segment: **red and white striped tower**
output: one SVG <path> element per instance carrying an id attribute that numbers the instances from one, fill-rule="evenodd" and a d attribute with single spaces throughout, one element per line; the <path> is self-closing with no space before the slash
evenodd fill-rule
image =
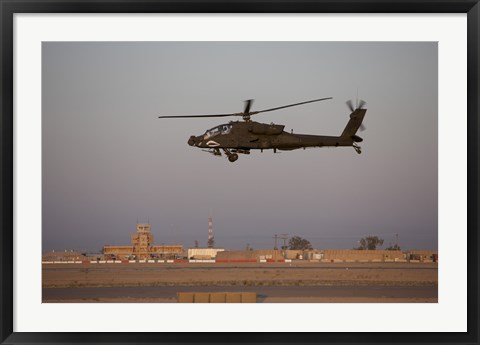
<path id="1" fill-rule="evenodd" d="M 207 244 L 208 242 L 208 247 L 213 247 L 214 243 L 213 228 L 212 216 L 210 215 L 209 214 L 208 223 L 208 239 Z"/>

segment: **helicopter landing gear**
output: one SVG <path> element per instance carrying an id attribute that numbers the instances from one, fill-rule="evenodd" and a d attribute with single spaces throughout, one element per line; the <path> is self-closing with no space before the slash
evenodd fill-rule
<path id="1" fill-rule="evenodd" d="M 238 154 L 234 153 L 233 153 L 228 149 L 225 148 L 223 149 L 230 162 L 235 162 L 238 158 Z"/>
<path id="2" fill-rule="evenodd" d="M 358 154 L 361 154 L 362 150 L 361 152 L 361 148 L 358 144 L 354 143 L 352 144 L 354 145 L 352 145 L 355 150 Z"/>
<path id="3" fill-rule="evenodd" d="M 219 149 L 217 148 L 212 148 L 214 149 L 202 150 L 202 151 L 210 153 L 214 155 L 215 156 L 220 156 L 222 155 Z"/>

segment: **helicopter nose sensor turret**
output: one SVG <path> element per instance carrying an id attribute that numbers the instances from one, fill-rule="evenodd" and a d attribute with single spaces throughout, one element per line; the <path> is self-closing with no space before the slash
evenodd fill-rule
<path id="1" fill-rule="evenodd" d="M 195 142 L 195 137 L 193 134 L 188 140 L 188 145 L 193 146 L 194 146 Z"/>

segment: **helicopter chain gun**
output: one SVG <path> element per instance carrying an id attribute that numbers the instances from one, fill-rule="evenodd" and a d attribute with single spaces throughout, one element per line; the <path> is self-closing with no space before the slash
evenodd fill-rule
<path id="1" fill-rule="evenodd" d="M 250 150 L 264 150 L 271 149 L 275 152 L 279 150 L 292 150 L 310 147 L 353 147 L 357 153 L 361 154 L 361 147 L 357 144 L 364 140 L 357 135 L 357 131 L 365 129 L 362 122 L 366 113 L 365 103 L 362 99 L 354 108 L 352 100 L 346 102 L 351 112 L 349 121 L 340 136 L 330 136 L 287 133 L 284 129 L 285 125 L 260 123 L 251 120 L 251 116 L 285 108 L 332 99 L 332 97 L 328 97 L 257 111 L 251 111 L 253 100 L 245 100 L 244 112 L 234 113 L 218 114 L 167 116 L 159 116 L 159 118 L 203 118 L 236 116 L 242 117 L 243 121 L 234 121 L 211 128 L 203 134 L 198 136 L 192 135 L 188 140 L 188 145 L 200 148 L 216 156 L 222 156 L 222 150 L 230 162 L 235 162 L 240 154 L 250 154 Z"/>

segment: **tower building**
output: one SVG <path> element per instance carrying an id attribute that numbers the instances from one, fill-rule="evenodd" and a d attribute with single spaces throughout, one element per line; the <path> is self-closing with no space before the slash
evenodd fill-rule
<path id="1" fill-rule="evenodd" d="M 105 255 L 111 256 L 115 259 L 134 259 L 138 260 L 155 259 L 171 259 L 178 255 L 182 254 L 183 250 L 183 246 L 179 245 L 154 245 L 154 237 L 151 231 L 151 227 L 149 223 L 136 223 L 136 232 L 131 237 L 131 246 L 104 246 L 101 252 Z"/>
<path id="2" fill-rule="evenodd" d="M 136 229 L 136 234 L 131 236 L 131 240 L 133 247 L 133 255 L 139 258 L 145 258 L 149 257 L 149 255 L 153 250 L 152 246 L 154 241 L 154 237 L 150 230 L 150 224 L 144 223 L 138 223 Z"/>

